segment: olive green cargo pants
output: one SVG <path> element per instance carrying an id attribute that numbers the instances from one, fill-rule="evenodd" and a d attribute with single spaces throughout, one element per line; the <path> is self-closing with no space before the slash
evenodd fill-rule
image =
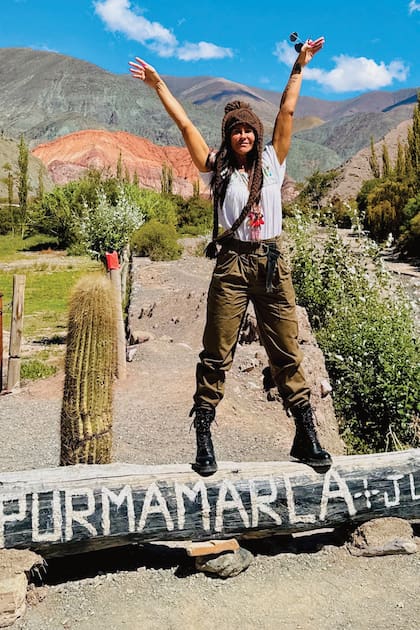
<path id="1" fill-rule="evenodd" d="M 273 274 L 273 292 L 266 292 L 267 245 L 270 241 L 259 243 L 244 242 L 233 239 L 224 246 L 218 255 L 208 294 L 206 323 L 203 338 L 203 346 L 196 372 L 197 387 L 194 397 L 194 407 L 216 407 L 223 397 L 226 371 L 231 367 L 243 319 L 246 313 L 249 301 L 253 302 L 261 340 L 267 353 L 273 377 L 287 409 L 309 404 L 310 393 L 301 365 L 303 355 L 298 344 L 298 328 L 295 301 L 295 294 L 291 279 L 291 274 L 281 252 L 281 237 L 271 240 L 280 252 Z"/>

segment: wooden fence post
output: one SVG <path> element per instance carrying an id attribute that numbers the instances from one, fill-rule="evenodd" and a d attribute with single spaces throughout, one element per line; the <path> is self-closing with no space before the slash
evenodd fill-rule
<path id="1" fill-rule="evenodd" d="M 3 294 L 4 293 L 0 292 L 0 392 L 2 391 L 3 387 Z"/>
<path id="2" fill-rule="evenodd" d="M 114 288 L 117 316 L 117 378 L 122 379 L 126 378 L 126 340 L 122 308 L 121 275 L 121 271 L 117 252 L 113 252 L 112 254 L 106 253 L 107 266 L 112 284 Z"/>
<path id="3" fill-rule="evenodd" d="M 7 380 L 7 390 L 10 391 L 20 385 L 20 371 L 21 359 L 20 355 L 23 332 L 24 297 L 26 277 L 25 275 L 15 275 L 13 277 L 13 289 L 12 314 L 10 334 L 9 353 Z"/>

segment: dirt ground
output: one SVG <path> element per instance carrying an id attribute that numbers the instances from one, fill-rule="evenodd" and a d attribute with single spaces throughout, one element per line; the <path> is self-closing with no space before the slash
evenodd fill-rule
<path id="1" fill-rule="evenodd" d="M 188 630 L 291 629 L 418 629 L 420 616 L 420 555 L 359 558 L 350 555 L 339 532 L 327 531 L 310 535 L 289 537 L 277 536 L 244 544 L 254 554 L 254 563 L 238 577 L 224 580 L 198 573 L 182 548 L 163 545 L 134 546 L 50 561 L 45 582 L 31 589 L 26 617 L 15 625 L 19 630 L 156 629 Z M 200 346 L 205 310 L 206 292 L 213 262 L 186 254 L 180 261 L 152 263 L 146 259 L 134 260 L 130 326 L 133 337 L 141 341 L 127 367 L 127 379 L 116 384 L 114 411 L 114 461 L 148 464 L 191 462 L 194 456 L 194 433 L 189 431 L 195 366 Z M 227 380 L 226 397 L 218 409 L 218 424 L 213 431 L 218 460 L 246 461 L 287 459 L 293 434 L 292 424 L 277 400 L 268 400 L 263 388 L 262 369 L 267 365 L 264 350 L 256 343 L 239 345 L 235 361 Z M 59 427 L 63 374 L 25 386 L 19 393 L 0 397 L 0 471 L 57 466 L 59 451 Z M 327 378 L 321 355 L 302 311 L 300 315 L 300 342 L 305 353 L 305 367 L 310 381 L 321 440 L 335 455 L 344 452 L 336 428 L 331 397 L 321 398 L 321 382 Z"/>

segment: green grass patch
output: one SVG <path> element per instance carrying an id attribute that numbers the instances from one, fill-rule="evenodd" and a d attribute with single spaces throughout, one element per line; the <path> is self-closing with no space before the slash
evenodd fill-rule
<path id="1" fill-rule="evenodd" d="M 57 367 L 53 365 L 43 362 L 36 358 L 31 359 L 26 359 L 22 360 L 21 366 L 21 370 L 20 374 L 22 380 L 34 380 L 42 378 L 46 378 L 53 375 L 57 372 Z"/>
<path id="2" fill-rule="evenodd" d="M 0 235 L 0 261 L 5 262 L 9 262 L 18 260 L 27 256 L 24 254 L 44 249 L 54 248 L 56 241 L 53 237 L 42 234 L 36 234 L 24 239 L 19 236 L 13 236 L 9 234 L 7 235 Z"/>
<path id="3" fill-rule="evenodd" d="M 70 265 L 66 267 L 53 267 L 42 264 L 36 264 L 32 267 L 15 268 L 10 271 L 0 271 L 0 290 L 3 294 L 3 314 L 4 328 L 10 331 L 10 323 L 12 303 L 13 281 L 13 274 L 22 274 L 26 276 L 24 311 L 24 337 L 29 340 L 37 340 L 58 334 L 67 328 L 68 304 L 69 295 L 74 285 L 82 275 L 101 269 L 101 265 L 86 258 L 86 262 L 76 269 Z"/>

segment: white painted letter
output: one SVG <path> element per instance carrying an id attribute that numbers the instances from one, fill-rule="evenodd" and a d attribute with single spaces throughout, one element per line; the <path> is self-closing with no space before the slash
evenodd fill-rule
<path id="1" fill-rule="evenodd" d="M 117 494 L 105 487 L 102 488 L 102 527 L 104 536 L 110 535 L 110 502 L 116 505 L 117 510 L 119 510 L 124 502 L 127 501 L 127 508 L 128 530 L 130 533 L 135 531 L 135 519 L 134 506 L 131 487 L 127 485 L 122 488 L 121 492 Z"/>
<path id="2" fill-rule="evenodd" d="M 331 498 L 343 498 L 347 506 L 348 512 L 350 516 L 356 515 L 356 511 L 353 500 L 346 482 L 341 478 L 337 471 L 331 468 L 326 472 L 324 480 L 320 510 L 320 520 L 322 521 L 326 519 L 328 503 Z M 338 490 L 334 491 L 330 490 L 330 483 L 332 477 L 338 486 Z"/>
<path id="3" fill-rule="evenodd" d="M 166 501 L 162 495 L 157 484 L 153 482 L 148 488 L 145 497 L 141 515 L 138 527 L 138 531 L 142 531 L 144 529 L 146 521 L 149 515 L 155 513 L 162 514 L 166 523 L 166 527 L 168 531 L 173 531 L 174 525 L 167 506 Z M 151 505 L 153 498 L 157 501 L 157 505 Z"/>
<path id="4" fill-rule="evenodd" d="M 223 514 L 225 510 L 230 510 L 237 509 L 246 528 L 250 527 L 249 518 L 238 492 L 233 483 L 225 479 L 221 484 L 216 507 L 215 531 L 222 531 L 223 527 Z M 226 496 L 228 492 L 232 495 L 232 500 L 226 500 Z"/>
<path id="5" fill-rule="evenodd" d="M 60 491 L 54 489 L 51 506 L 52 531 L 47 531 L 42 534 L 39 530 L 39 493 L 34 493 L 32 497 L 32 531 L 33 529 L 32 540 L 35 542 L 57 542 L 61 540 L 62 532 L 62 518 L 60 496 Z"/>
<path id="6" fill-rule="evenodd" d="M 254 479 L 249 480 L 251 508 L 251 513 L 252 527 L 257 527 L 259 523 L 259 511 L 266 514 L 273 519 L 276 524 L 281 525 L 282 521 L 281 516 L 270 507 L 269 504 L 274 502 L 277 497 L 277 489 L 273 478 L 271 477 L 267 479 L 263 479 L 264 483 L 269 482 L 271 493 L 268 495 L 259 495 L 256 486 L 258 480 Z"/>
<path id="7" fill-rule="evenodd" d="M 91 516 L 95 511 L 95 503 L 93 491 L 92 489 L 81 489 L 73 489 L 65 490 L 65 506 L 66 510 L 65 519 L 65 531 L 66 541 L 70 541 L 73 537 L 73 522 L 77 522 L 89 532 L 93 536 L 97 536 L 97 532 L 94 526 L 87 521 L 86 517 Z M 75 510 L 73 504 L 73 497 L 77 497 L 86 496 L 87 500 L 87 509 L 81 510 Z"/>
<path id="8" fill-rule="evenodd" d="M 187 496 L 191 503 L 195 501 L 199 492 L 201 495 L 201 508 L 203 528 L 206 532 L 210 530 L 210 506 L 208 501 L 207 490 L 203 481 L 198 481 L 192 489 L 183 484 L 175 483 L 175 490 L 177 506 L 177 513 L 178 527 L 180 530 L 184 529 L 185 523 L 185 507 L 183 495 Z"/>
<path id="9" fill-rule="evenodd" d="M 416 500 L 420 499 L 420 494 L 416 494 L 416 491 L 414 479 L 414 475 L 413 473 L 409 473 L 411 497 L 413 501 Z"/>
<path id="10" fill-rule="evenodd" d="M 313 523 L 317 520 L 315 514 L 311 514 L 302 515 L 304 514 L 297 515 L 296 512 L 293 490 L 290 479 L 290 477 L 288 474 L 284 474 L 284 481 L 286 489 L 286 494 L 287 502 L 289 517 L 289 522 L 293 524 L 301 522 L 302 523 Z"/>
<path id="11" fill-rule="evenodd" d="M 5 523 L 9 522 L 10 523 L 24 520 L 26 513 L 26 498 L 23 493 L 18 495 L 12 494 L 5 494 L 0 497 L 0 548 L 4 548 L 4 535 Z M 13 502 L 18 502 L 18 511 L 8 514 L 4 514 L 4 503 Z"/>
<path id="12" fill-rule="evenodd" d="M 400 504 L 400 490 L 398 480 L 402 479 L 404 475 L 400 474 L 394 474 L 396 475 L 391 475 L 387 477 L 388 480 L 393 481 L 395 497 L 394 501 L 390 501 L 388 493 L 385 490 L 384 495 L 384 503 L 386 508 L 397 506 Z"/>

